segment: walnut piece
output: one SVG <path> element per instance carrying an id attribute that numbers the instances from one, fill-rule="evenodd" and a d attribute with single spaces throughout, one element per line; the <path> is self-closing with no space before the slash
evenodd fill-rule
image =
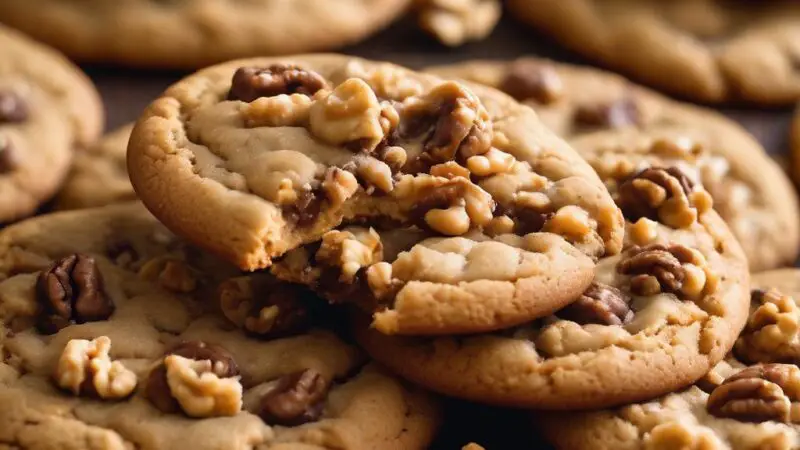
<path id="1" fill-rule="evenodd" d="M 60 357 L 54 376 L 57 385 L 61 388 L 69 391 L 75 395 L 83 395 L 94 396 L 104 399 L 121 399 L 130 395 L 135 389 L 137 382 L 137 376 L 119 361 L 112 361 L 109 355 L 111 344 L 110 339 L 104 335 L 92 340 L 72 339 L 66 345 Z"/>
<path id="2" fill-rule="evenodd" d="M 356 273 L 360 270 L 383 260 L 383 246 L 377 232 L 373 229 L 352 228 L 341 231 L 333 230 L 323 235 L 320 247 L 315 256 L 316 263 L 339 269 L 340 273 L 339 280 L 345 283 L 353 283 Z"/>
<path id="3" fill-rule="evenodd" d="M 574 113 L 573 121 L 577 126 L 584 127 L 588 127 L 609 128 L 614 129 L 639 124 L 641 121 L 641 113 L 636 102 L 631 98 L 626 97 L 608 103 L 590 104 L 578 105 Z"/>
<path id="4" fill-rule="evenodd" d="M 676 167 L 664 168 L 647 168 L 634 175 L 620 185 L 617 194 L 617 201 L 625 216 L 630 221 L 634 221 L 644 217 L 661 222 L 673 228 L 685 228 L 696 222 L 699 216 L 711 208 L 713 203 L 709 194 L 701 188 L 695 187 L 685 174 Z"/>
<path id="5" fill-rule="evenodd" d="M 308 95 L 300 94 L 282 94 L 274 96 L 258 98 L 249 103 L 242 111 L 246 127 L 289 127 L 304 126 L 309 122 L 310 110 L 313 100 Z"/>
<path id="6" fill-rule="evenodd" d="M 632 246 L 620 261 L 617 267 L 619 273 L 632 276 L 630 283 L 631 292 L 636 295 L 650 296 L 662 293 L 672 293 L 688 299 L 695 299 L 714 290 L 717 283 L 717 278 L 708 265 L 703 255 L 699 252 L 679 244 L 663 245 L 655 244 L 644 247 Z"/>
<path id="7" fill-rule="evenodd" d="M 36 287 L 36 294 L 40 308 L 36 324 L 39 331 L 44 334 L 53 334 L 72 323 L 82 323 L 107 319 L 114 311 L 114 304 L 104 291 L 102 277 L 93 257 L 82 254 L 72 254 L 57 261 L 49 268 L 38 275 Z"/>
<path id="8" fill-rule="evenodd" d="M 421 28 L 435 37 L 444 44 L 453 47 L 461 45 L 469 41 L 479 41 L 489 35 L 499 21 L 501 13 L 501 6 L 499 0 L 425 0 L 420 2 L 419 24 Z"/>
<path id="9" fill-rule="evenodd" d="M 800 423 L 800 368 L 794 365 L 782 364 L 767 364 L 749 367 L 728 378 L 710 394 L 707 403 L 707 411 L 714 416 L 755 423 L 770 421 L 789 423 Z"/>
<path id="10" fill-rule="evenodd" d="M 159 285 L 170 291 L 180 293 L 189 293 L 195 290 L 197 286 L 197 280 L 191 268 L 184 261 L 169 257 L 155 257 L 148 261 L 139 269 L 138 274 L 141 278 L 158 282 Z"/>
<path id="11" fill-rule="evenodd" d="M 266 68 L 248 67 L 241 67 L 234 73 L 230 90 L 228 94 L 228 100 L 238 100 L 246 102 L 251 102 L 261 97 L 272 97 L 284 94 L 299 94 L 311 96 L 320 90 L 326 88 L 328 83 L 320 74 L 294 66 L 276 64 Z"/>
<path id="12" fill-rule="evenodd" d="M 324 406 L 324 402 L 330 387 L 330 381 L 321 374 L 310 368 L 281 377 L 277 382 L 275 387 L 261 398 L 258 414 L 267 424 L 274 425 L 293 426 L 318 420 L 322 414 Z"/>
<path id="13" fill-rule="evenodd" d="M 459 235 L 476 225 L 487 225 L 492 219 L 495 205 L 491 196 L 486 192 L 466 179 L 460 177 L 443 186 L 435 182 L 432 177 L 422 176 L 412 177 L 407 175 L 398 182 L 397 187 L 398 193 L 409 198 L 416 198 L 415 205 L 409 215 L 420 227 L 429 228 L 443 235 Z M 444 212 L 430 214 L 435 210 L 440 210 Z"/>
<path id="14" fill-rule="evenodd" d="M 298 285 L 278 282 L 268 275 L 231 278 L 222 283 L 218 290 L 221 308 L 225 316 L 232 322 L 248 332 L 264 338 L 277 338 L 298 334 L 308 329 L 311 324 L 310 304 L 314 302 L 322 303 L 322 299 L 317 299 L 306 289 Z"/>
<path id="15" fill-rule="evenodd" d="M 168 377 L 168 370 L 165 359 L 170 356 L 177 356 L 187 360 L 205 363 L 201 365 L 191 364 L 181 360 L 172 360 L 174 365 L 173 369 L 176 385 L 185 384 L 179 380 L 185 375 L 190 380 L 184 383 L 191 386 L 193 380 L 195 385 L 202 386 L 206 383 L 214 386 L 213 377 L 205 376 L 206 381 L 200 382 L 195 378 L 202 378 L 202 374 L 209 373 L 218 379 L 230 379 L 238 382 L 239 369 L 232 355 L 221 346 L 209 344 L 201 341 L 188 341 L 180 343 L 167 351 L 164 358 L 152 369 L 148 377 L 144 393 L 145 397 L 159 410 L 166 413 L 175 413 L 183 410 L 183 405 L 172 390 Z M 186 400 L 190 407 L 198 406 L 191 400 Z M 229 383 L 227 389 L 237 389 Z M 241 403 L 241 386 L 239 386 L 239 395 Z M 188 369 L 192 371 L 194 375 L 187 373 Z M 203 403 L 198 400 L 201 404 L 207 406 L 208 402 Z M 204 391 L 199 388 L 195 393 Z"/>
<path id="16" fill-rule="evenodd" d="M 549 105 L 561 99 L 565 93 L 564 84 L 555 68 L 549 64 L 523 58 L 515 61 L 508 68 L 504 77 L 499 86 L 502 91 L 521 101 L 530 100 L 542 105 Z"/>
<path id="17" fill-rule="evenodd" d="M 195 360 L 172 354 L 164 358 L 167 382 L 172 397 L 176 399 L 183 411 L 191 417 L 204 417 L 231 416 L 236 415 L 242 408 L 242 385 L 237 377 L 221 377 L 217 374 L 213 363 L 209 360 Z"/>
<path id="18" fill-rule="evenodd" d="M 800 355 L 800 309 L 792 297 L 783 294 L 774 289 L 768 291 L 758 290 L 751 291 L 752 310 L 745 328 L 736 342 L 735 349 L 737 357 L 748 362 L 782 362 L 795 363 Z"/>
<path id="19" fill-rule="evenodd" d="M 631 300 L 630 296 L 616 288 L 602 283 L 593 282 L 577 301 L 558 311 L 556 315 L 561 318 L 581 324 L 621 325 L 630 321 L 634 317 L 629 305 Z"/>

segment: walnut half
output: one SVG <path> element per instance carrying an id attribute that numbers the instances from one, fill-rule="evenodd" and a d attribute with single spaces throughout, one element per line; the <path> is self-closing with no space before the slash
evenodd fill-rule
<path id="1" fill-rule="evenodd" d="M 635 221 L 643 217 L 659 221 L 673 228 L 682 228 L 690 226 L 696 222 L 699 216 L 712 207 L 713 202 L 709 194 L 701 188 L 694 185 L 685 174 L 675 167 L 667 168 L 646 168 L 631 177 L 620 185 L 617 195 L 617 201 L 626 218 L 631 221 Z"/>
<path id="2" fill-rule="evenodd" d="M 621 325 L 630 321 L 634 317 L 629 305 L 631 300 L 630 296 L 616 288 L 602 283 L 593 282 L 578 300 L 558 311 L 556 315 L 563 319 L 570 320 L 582 325 L 591 323 L 607 325 Z"/>
<path id="3" fill-rule="evenodd" d="M 137 376 L 119 361 L 111 361 L 109 354 L 111 343 L 110 339 L 104 335 L 93 340 L 71 339 L 65 347 L 59 360 L 54 377 L 56 384 L 61 388 L 69 391 L 76 395 L 85 395 L 94 396 L 104 399 L 120 399 L 130 396 L 137 384 Z"/>
<path id="4" fill-rule="evenodd" d="M 800 423 L 800 368 L 794 365 L 780 364 L 766 364 L 747 368 L 728 378 L 712 392 L 707 401 L 707 411 L 717 417 L 729 418 L 747 422 L 756 422 L 775 421 L 787 423 Z"/>
<path id="5" fill-rule="evenodd" d="M 793 298 L 773 289 L 768 291 L 754 290 L 751 294 L 751 312 L 745 328 L 737 340 L 735 347 L 735 352 L 738 358 L 748 362 L 755 363 L 783 362 L 792 363 L 797 362 L 800 355 L 800 347 L 797 343 L 800 332 L 800 309 Z"/>
<path id="6" fill-rule="evenodd" d="M 617 269 L 619 273 L 632 276 L 630 283 L 631 292 L 636 295 L 648 296 L 663 293 L 673 293 L 685 299 L 695 299 L 715 288 L 717 278 L 710 269 L 704 256 L 697 251 L 679 244 L 662 245 L 654 244 L 644 247 L 634 246 L 630 248 L 624 258 L 620 260 Z"/>

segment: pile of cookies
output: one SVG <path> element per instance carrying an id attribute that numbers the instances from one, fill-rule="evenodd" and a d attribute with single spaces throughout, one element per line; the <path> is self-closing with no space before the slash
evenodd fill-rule
<path id="1" fill-rule="evenodd" d="M 751 135 L 716 111 L 675 101 L 611 73 L 528 56 L 511 61 L 474 61 L 419 70 L 333 53 L 238 59 L 203 68 L 172 85 L 143 111 L 137 121 L 101 137 L 104 113 L 98 94 L 81 71 L 56 51 L 0 25 L 0 249 L 0 449 L 421 449 L 430 446 L 446 417 L 442 397 L 515 409 L 530 422 L 529 435 L 540 434 L 558 449 L 800 449 L 800 273 L 788 267 L 800 253 L 800 207 L 792 184 Z M 218 16 L 218 4 L 210 1 L 195 9 L 191 20 L 207 23 L 207 36 L 232 31 L 213 53 L 188 47 L 176 64 L 194 66 L 236 55 L 254 17 Z M 320 2 L 315 13 L 341 19 L 316 32 L 338 37 L 335 45 L 361 38 L 401 12 L 408 1 L 354 2 L 345 21 Z M 9 1 L 0 6 L 3 20 L 25 28 L 25 5 L 38 4 L 54 40 L 71 9 L 54 0 Z M 60 44 L 85 59 L 116 60 L 131 49 L 98 47 L 109 30 L 86 25 L 84 33 Z M 557 15 L 595 2 L 574 0 L 562 8 L 529 10 L 534 2 L 509 2 L 523 18 L 557 24 Z M 490 30 L 492 25 L 476 26 L 443 38 L 455 44 Z M 271 49 L 266 34 L 247 52 L 292 53 L 296 48 Z M 433 1 L 420 6 L 423 24 L 452 23 L 429 11 Z M 486 16 L 496 23 L 500 5 L 477 1 Z M 129 32 L 118 9 L 99 10 Z M 301 49 L 323 38 L 309 33 L 295 43 Z M 275 20 L 274 34 L 296 25 Z M 140 11 L 168 21 L 148 5 Z M 153 40 L 169 28 L 153 25 Z M 612 14 L 619 0 L 598 10 Z"/>

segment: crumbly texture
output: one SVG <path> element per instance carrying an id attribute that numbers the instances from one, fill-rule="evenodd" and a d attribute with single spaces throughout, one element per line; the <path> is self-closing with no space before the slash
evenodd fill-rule
<path id="1" fill-rule="evenodd" d="M 691 99 L 707 102 L 734 102 L 761 105 L 785 105 L 794 103 L 800 95 L 800 6 L 792 0 L 773 2 L 739 2 L 727 0 L 685 0 L 664 2 L 660 0 L 551 0 L 533 3 L 526 0 L 511 0 L 507 6 L 519 19 L 552 36 L 564 45 L 612 68 L 665 91 Z"/>
<path id="2" fill-rule="evenodd" d="M 0 4 L 0 16 L 3 22 L 20 29 L 80 60 L 118 63 L 135 66 L 169 68 L 198 68 L 222 61 L 249 56 L 291 54 L 337 48 L 363 39 L 387 25 L 405 11 L 411 0 L 331 0 L 320 2 L 313 0 L 288 1 L 272 0 L 203 0 L 190 2 L 141 0 L 126 1 L 123 6 L 102 1 L 66 2 L 58 0 L 8 0 Z"/>
<path id="3" fill-rule="evenodd" d="M 98 136 L 103 127 L 103 112 L 99 97 L 91 83 L 79 69 L 55 51 L 32 41 L 18 32 L 0 26 L 0 224 L 8 223 L 31 214 L 55 193 L 69 169 L 74 147 L 88 144 Z"/>
<path id="4" fill-rule="evenodd" d="M 172 231 L 248 270 L 267 267 L 278 257 L 303 244 L 314 242 L 344 222 L 377 222 L 426 228 L 439 235 L 458 236 L 475 229 L 494 234 L 554 231 L 591 258 L 619 252 L 622 238 L 622 215 L 595 173 L 579 156 L 541 124 L 534 113 L 501 93 L 481 86 L 450 82 L 395 66 L 336 55 L 312 55 L 293 58 L 239 60 L 205 69 L 172 86 L 144 112 L 134 129 L 127 154 L 132 184 L 147 207 Z"/>
<path id="5" fill-rule="evenodd" d="M 12 448 L 162 449 L 167 448 L 219 449 L 423 449 L 430 443 L 439 418 L 435 401 L 428 395 L 409 387 L 364 360 L 359 350 L 339 339 L 331 329 L 313 321 L 300 328 L 285 329 L 281 336 L 247 334 L 218 310 L 219 284 L 240 274 L 233 267 L 177 240 L 138 203 L 80 211 L 63 212 L 29 220 L 0 232 L 0 316 L 2 331 L 0 370 L 0 441 Z M 74 303 L 71 315 L 56 307 L 65 294 Z M 135 375 L 139 387 L 130 394 L 130 371 Z M 75 252 L 80 255 L 74 264 L 64 263 Z"/>
<path id="6" fill-rule="evenodd" d="M 695 381 L 721 360 L 731 348 L 746 319 L 749 301 L 749 277 L 745 258 L 737 242 L 715 212 L 707 209 L 692 225 L 677 229 L 646 219 L 630 224 L 626 232 L 627 248 L 622 254 L 599 261 L 593 286 L 578 301 L 548 317 L 501 333 L 427 339 L 389 337 L 369 328 L 362 318 L 356 320 L 355 330 L 357 339 L 372 356 L 403 376 L 433 390 L 457 397 L 489 403 L 541 409 L 566 410 L 603 407 L 643 400 L 672 391 Z"/>
<path id="7" fill-rule="evenodd" d="M 490 237 L 476 232 L 453 238 L 431 237 L 414 230 L 398 230 L 379 233 L 361 228 L 353 227 L 327 233 L 318 249 L 303 248 L 290 252 L 285 259 L 272 266 L 272 272 L 281 279 L 306 285 L 335 302 L 352 302 L 373 315 L 372 327 L 386 334 L 422 335 L 471 333 L 504 329 L 548 315 L 570 303 L 584 292 L 594 277 L 594 263 L 558 235 L 551 233 L 532 233 L 522 237 L 511 234 Z M 363 250 L 370 240 L 375 240 L 370 256 L 365 259 Z"/>
<path id="8" fill-rule="evenodd" d="M 698 184 L 702 184 L 714 199 L 714 207 L 728 224 L 744 249 L 753 271 L 765 270 L 792 263 L 797 258 L 800 247 L 800 212 L 795 191 L 786 176 L 755 139 L 737 124 L 711 110 L 674 101 L 608 72 L 529 57 L 512 62 L 477 61 L 429 69 L 441 76 L 466 79 L 502 89 L 533 107 L 543 122 L 570 143 L 593 167 L 612 190 L 620 180 L 645 167 L 678 165 Z"/>
<path id="9" fill-rule="evenodd" d="M 800 380 L 795 363 L 799 353 L 795 326 L 800 318 L 795 300 L 800 292 L 800 271 L 796 269 L 780 269 L 752 275 L 753 295 L 748 324 L 737 342 L 734 352 L 695 385 L 652 401 L 627 406 L 617 409 L 585 413 L 539 415 L 535 420 L 546 437 L 558 448 L 567 450 L 596 449 L 665 449 L 682 448 L 718 450 L 796 449 L 800 443 L 800 419 L 796 412 L 800 399 L 798 389 Z"/>
<path id="10" fill-rule="evenodd" d="M 129 124 L 107 134 L 94 144 L 78 149 L 75 153 L 72 167 L 55 200 L 55 208 L 61 210 L 90 208 L 128 201 L 136 199 L 127 172 L 126 155 L 128 142 L 133 125 Z"/>

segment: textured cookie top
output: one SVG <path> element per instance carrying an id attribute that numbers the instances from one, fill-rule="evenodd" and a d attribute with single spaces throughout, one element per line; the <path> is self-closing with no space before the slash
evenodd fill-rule
<path id="1" fill-rule="evenodd" d="M 580 414 L 543 416 L 539 418 L 544 432 L 558 448 L 571 449 L 593 448 L 608 449 L 647 449 L 698 448 L 717 450 L 795 449 L 800 441 L 800 374 L 796 364 L 800 350 L 798 346 L 798 327 L 800 312 L 796 298 L 800 277 L 797 269 L 784 269 L 754 275 L 751 302 L 751 310 L 746 327 L 737 341 L 733 352 L 693 386 L 650 402 L 630 405 L 614 410 Z"/>
<path id="2" fill-rule="evenodd" d="M 7 28 L 0 26 L 0 223 L 7 222 L 32 213 L 38 205 L 52 195 L 69 167 L 73 146 L 85 144 L 96 138 L 102 130 L 103 114 L 98 95 L 87 78 L 74 66 L 61 55 Z"/>
<path id="3" fill-rule="evenodd" d="M 322 315 L 306 306 L 323 304 L 299 288 L 277 284 L 263 276 L 241 277 L 236 269 L 177 240 L 138 204 L 46 215 L 8 228 L 0 234 L 0 306 L 3 332 L 0 393 L 3 404 L 0 422 L 4 442 L 24 448 L 55 446 L 68 447 L 87 441 L 97 449 L 230 448 L 297 448 L 320 449 L 424 448 L 431 439 L 438 417 L 431 399 L 407 388 L 366 361 L 357 349 L 344 343 L 332 331 L 331 314 Z M 218 302 L 238 304 L 240 312 L 258 311 L 255 318 L 244 324 L 237 316 L 220 314 Z"/>
<path id="4" fill-rule="evenodd" d="M 75 153 L 72 168 L 58 194 L 56 198 L 56 208 L 61 210 L 87 208 L 134 200 L 135 196 L 127 171 L 126 156 L 128 141 L 134 124 L 129 124 L 111 132 L 95 143 L 79 150 Z"/>
<path id="5" fill-rule="evenodd" d="M 0 6 L 2 21 L 24 31 L 78 59 L 153 67 L 196 68 L 226 60 L 248 56 L 288 54 L 335 48 L 358 41 L 386 25 L 406 10 L 410 0 L 293 0 L 194 0 L 189 2 L 177 1 L 130 0 L 109 3 L 104 1 L 6 0 Z"/>
<path id="6" fill-rule="evenodd" d="M 533 112 L 492 89 L 444 81 L 395 66 L 335 55 L 321 55 L 279 59 L 258 59 L 235 61 L 203 70 L 174 85 L 144 112 L 133 132 L 127 157 L 133 185 L 149 209 L 172 230 L 248 269 L 264 267 L 293 247 L 321 239 L 324 233 L 344 222 L 376 222 L 418 226 L 442 235 L 457 236 L 476 229 L 492 234 L 555 231 L 590 257 L 619 252 L 622 233 L 621 215 L 597 176 L 579 156 L 540 123 Z M 583 231 L 573 234 L 550 219 L 565 215 Z"/>
<path id="7" fill-rule="evenodd" d="M 532 3 L 526 0 L 509 1 L 509 8 L 522 20 L 551 35 L 567 46 L 642 81 L 675 94 L 708 102 L 738 101 L 759 104 L 791 104 L 800 97 L 800 25 L 800 6 L 792 0 L 769 2 L 747 2 L 727 0 L 677 1 L 639 0 L 550 0 Z"/>
<path id="8" fill-rule="evenodd" d="M 737 124 L 714 111 L 676 102 L 608 72 L 529 57 L 510 62 L 479 61 L 431 68 L 432 72 L 451 78 L 462 78 L 498 87 L 534 108 L 544 123 L 569 142 L 592 166 L 610 187 L 637 171 L 649 166 L 667 167 L 677 163 L 695 183 L 702 183 L 714 199 L 715 208 L 729 225 L 743 247 L 753 271 L 772 268 L 795 261 L 800 243 L 800 217 L 795 191 L 780 169 L 766 154 L 758 142 Z"/>
<path id="9" fill-rule="evenodd" d="M 721 219 L 707 206 L 699 208 L 687 198 L 703 198 L 697 191 L 687 195 L 668 196 L 661 205 L 669 219 L 686 222 L 678 227 L 642 217 L 627 226 L 625 248 L 621 254 L 599 260 L 593 283 L 577 301 L 543 319 L 501 333 L 477 335 L 462 338 L 406 339 L 384 336 L 361 323 L 356 326 L 358 339 L 371 355 L 405 377 L 449 395 L 493 403 L 543 409 L 580 409 L 615 405 L 660 395 L 695 381 L 717 363 L 730 350 L 747 316 L 749 285 L 745 256 Z M 665 171 L 642 178 L 638 185 L 649 191 L 658 180 L 681 191 L 679 177 Z"/>

